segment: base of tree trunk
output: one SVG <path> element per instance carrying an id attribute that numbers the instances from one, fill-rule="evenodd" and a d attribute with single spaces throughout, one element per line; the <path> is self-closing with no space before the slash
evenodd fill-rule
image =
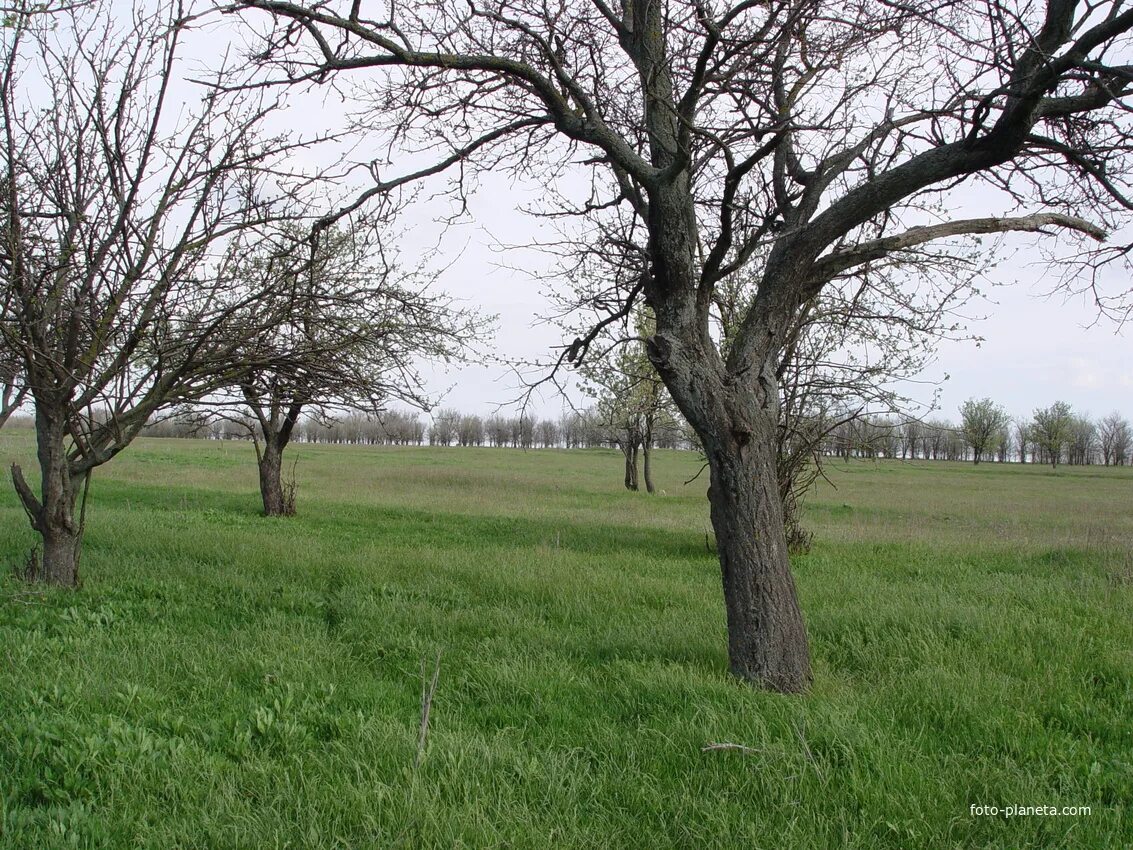
<path id="1" fill-rule="evenodd" d="M 23 565 L 16 570 L 18 576 L 27 582 L 39 582 L 62 587 L 79 587 L 78 557 L 79 543 L 76 535 L 64 532 L 44 536 L 41 544 L 37 544 L 29 553 Z"/>
<path id="2" fill-rule="evenodd" d="M 710 452 L 712 476 L 709 498 L 721 565 L 727 616 L 730 670 L 734 675 L 764 688 L 783 693 L 806 692 L 812 681 L 808 639 L 787 554 L 782 508 L 773 458 L 774 440 L 769 436 L 761 446 L 751 445 L 742 453 Z"/>

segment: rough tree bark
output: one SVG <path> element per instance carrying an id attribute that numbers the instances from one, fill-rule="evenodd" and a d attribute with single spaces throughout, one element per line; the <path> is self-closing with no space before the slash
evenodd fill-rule
<path id="1" fill-rule="evenodd" d="M 82 529 L 76 510 L 79 495 L 90 472 L 72 476 L 65 446 L 66 422 L 37 407 L 36 419 L 37 455 L 42 476 L 41 498 L 37 498 L 25 479 L 19 464 L 12 464 L 11 473 L 16 491 L 34 530 L 41 535 L 43 547 L 37 562 L 31 563 L 28 577 L 52 584 L 73 587 L 79 585 L 79 557 Z"/>
<path id="2" fill-rule="evenodd" d="M 729 668 L 735 675 L 788 694 L 806 690 L 811 680 L 808 639 L 790 567 L 776 471 L 776 431 L 778 424 L 778 396 L 772 370 L 764 370 L 756 391 L 744 383 L 723 380 L 710 358 L 693 354 L 660 332 L 664 325 L 658 322 L 659 333 L 650 339 L 649 354 L 678 405 L 700 438 L 711 471 L 708 498 L 721 568 L 727 618 Z"/>
<path id="3" fill-rule="evenodd" d="M 288 504 L 283 491 L 282 478 L 282 450 L 277 437 L 265 437 L 262 448 L 257 445 L 259 480 L 263 507 L 265 516 L 280 516 L 291 515 L 295 512 L 293 502 Z"/>
<path id="4" fill-rule="evenodd" d="M 278 399 L 271 399 L 266 406 L 263 400 L 249 384 L 244 386 L 244 398 L 258 421 L 259 433 L 253 435 L 257 459 L 260 489 L 264 515 L 269 517 L 290 516 L 295 514 L 294 492 L 285 492 L 282 480 L 282 458 L 304 407 L 304 402 L 295 402 L 282 408 Z"/>
<path id="5" fill-rule="evenodd" d="M 625 467 L 624 484 L 627 489 L 635 492 L 639 489 L 638 462 L 638 447 L 636 442 L 630 438 L 621 444 L 621 449 L 624 456 Z"/>

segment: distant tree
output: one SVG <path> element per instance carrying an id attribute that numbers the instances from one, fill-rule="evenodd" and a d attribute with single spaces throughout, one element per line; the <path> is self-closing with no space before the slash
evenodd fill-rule
<path id="1" fill-rule="evenodd" d="M 1070 429 L 1067 444 L 1067 462 L 1072 465 L 1088 465 L 1094 463 L 1097 446 L 1097 427 L 1087 415 L 1074 415 L 1071 420 Z"/>
<path id="2" fill-rule="evenodd" d="M 428 440 L 430 445 L 439 446 L 449 446 L 457 439 L 458 427 L 461 416 L 459 411 L 448 408 L 441 408 L 433 412 L 433 423 L 428 432 Z"/>
<path id="3" fill-rule="evenodd" d="M 513 445 L 518 448 L 529 449 L 534 446 L 535 436 L 535 420 L 526 414 L 522 414 L 514 420 L 513 437 Z"/>
<path id="4" fill-rule="evenodd" d="M 1116 411 L 1101 419 L 1098 425 L 1099 444 L 1104 465 L 1126 465 L 1133 436 L 1129 422 Z"/>
<path id="5" fill-rule="evenodd" d="M 1012 447 L 1011 425 L 1010 420 L 1006 420 L 993 437 L 992 446 L 996 459 L 1000 463 L 1006 463 L 1011 453 Z"/>
<path id="6" fill-rule="evenodd" d="M 485 430 L 488 441 L 491 446 L 498 447 L 502 447 L 507 446 L 510 439 L 511 428 L 507 419 L 497 414 L 493 414 L 485 421 Z"/>
<path id="7" fill-rule="evenodd" d="M 430 405 L 415 365 L 423 359 L 447 362 L 459 358 L 481 337 L 483 327 L 476 314 L 454 308 L 446 298 L 429 290 L 432 279 L 397 268 L 396 253 L 386 237 L 390 216 L 381 215 L 362 223 L 329 226 L 308 233 L 287 227 L 247 248 L 232 282 L 237 286 L 272 288 L 281 320 L 248 335 L 244 347 L 246 363 L 260 364 L 243 371 L 235 385 L 240 404 L 252 413 L 262 502 L 265 516 L 294 514 L 294 488 L 284 491 L 281 460 L 302 415 L 329 418 L 352 410 L 364 414 L 348 423 L 354 444 L 377 440 L 376 416 L 394 399 L 424 409 Z"/>
<path id="8" fill-rule="evenodd" d="M 656 430 L 673 418 L 674 406 L 664 384 L 648 357 L 644 340 L 651 332 L 654 320 L 644 310 L 634 316 L 633 328 L 626 328 L 629 338 L 611 342 L 604 355 L 579 364 L 579 370 L 584 378 L 583 388 L 595 398 L 597 412 L 612 441 L 622 452 L 625 463 L 624 483 L 627 489 L 635 491 L 640 487 L 638 467 L 639 452 L 644 461 L 643 476 L 646 491 L 652 495 L 657 491 L 652 475 L 652 451 Z"/>
<path id="9" fill-rule="evenodd" d="M 1014 441 L 1018 455 L 1018 459 L 1020 463 L 1027 463 L 1028 451 L 1032 444 L 1032 432 L 1031 423 L 1027 420 L 1021 418 L 1014 420 L 1013 425 Z"/>
<path id="10" fill-rule="evenodd" d="M 1061 461 L 1063 452 L 1070 439 L 1073 420 L 1073 415 L 1070 405 L 1060 401 L 1046 408 L 1042 408 L 1034 410 L 1030 432 L 1030 436 L 1042 459 L 1048 462 L 1054 467 Z"/>
<path id="11" fill-rule="evenodd" d="M 961 419 L 960 430 L 963 439 L 971 449 L 973 463 L 977 464 L 996 449 L 997 439 L 1009 422 L 1009 418 L 1005 410 L 988 398 L 977 400 L 971 397 L 960 406 Z M 997 442 L 1002 443 L 1002 439 Z"/>
<path id="12" fill-rule="evenodd" d="M 544 448 L 553 448 L 557 446 L 559 442 L 559 426 L 554 420 L 544 419 L 538 422 L 536 428 L 539 444 Z"/>
<path id="13" fill-rule="evenodd" d="M 208 435 L 209 425 L 208 420 L 198 412 L 191 410 L 176 411 L 150 419 L 142 430 L 141 435 L 146 437 L 188 439 L 200 438 Z"/>
<path id="14" fill-rule="evenodd" d="M 901 458 L 916 459 L 922 425 L 918 419 L 912 418 L 908 418 L 903 424 L 901 428 Z"/>
<path id="15" fill-rule="evenodd" d="M 467 447 L 483 445 L 485 437 L 484 421 L 477 415 L 461 415 L 457 423 L 457 441 L 460 446 Z"/>

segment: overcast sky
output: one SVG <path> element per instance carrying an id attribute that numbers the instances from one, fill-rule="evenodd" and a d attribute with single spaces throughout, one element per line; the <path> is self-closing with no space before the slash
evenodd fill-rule
<path id="1" fill-rule="evenodd" d="M 1099 319 L 1095 306 L 1082 296 L 1046 295 L 1055 283 L 1032 242 L 1017 246 L 994 274 L 999 284 L 967 307 L 969 333 L 983 337 L 983 341 L 941 342 L 936 362 L 924 373 L 925 384 L 905 386 L 906 393 L 928 405 L 937 397 L 940 417 L 957 419 L 959 405 L 969 397 L 990 397 L 1005 407 L 1011 415 L 1029 417 L 1034 409 L 1064 399 L 1076 410 L 1100 417 L 1115 409 L 1133 419 L 1133 339 L 1108 319 Z M 506 266 L 521 265 L 536 271 L 547 262 L 531 251 L 502 253 L 492 249 L 493 240 L 523 244 L 544 233 L 539 224 L 514 208 L 526 195 L 520 188 L 509 198 L 509 186 L 502 181 L 473 198 L 474 221 L 451 230 L 443 244 L 448 252 L 462 251 L 460 260 L 442 276 L 439 285 L 453 295 L 501 316 L 494 348 L 501 357 L 532 360 L 545 359 L 560 339 L 555 328 L 539 324 L 552 307 L 540 292 L 548 285 Z M 521 393 L 521 382 L 504 365 L 477 365 L 445 371 L 430 370 L 429 388 L 437 395 L 444 393 L 442 405 L 485 415 L 515 399 Z M 557 416 L 565 404 L 551 392 L 532 402 L 538 416 Z M 413 230 L 421 238 L 432 226 L 426 217 Z"/>

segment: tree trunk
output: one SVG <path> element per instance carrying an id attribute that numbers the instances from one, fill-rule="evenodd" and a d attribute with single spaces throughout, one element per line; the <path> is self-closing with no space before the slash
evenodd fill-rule
<path id="1" fill-rule="evenodd" d="M 259 454 L 258 460 L 260 488 L 264 511 L 264 515 L 273 517 L 294 515 L 294 500 L 286 498 L 282 483 L 282 457 L 283 447 L 278 439 L 274 436 L 265 436 L 263 448 Z"/>
<path id="2" fill-rule="evenodd" d="M 82 527 L 75 514 L 78 496 L 88 473 L 72 476 L 65 445 L 65 419 L 44 413 L 42 406 L 37 405 L 36 418 L 37 454 L 41 475 L 41 494 L 37 498 L 26 481 L 19 465 L 13 464 L 11 468 L 13 483 L 33 529 L 40 534 L 43 551 L 37 559 L 33 552 L 26 575 L 30 580 L 41 580 L 54 585 L 76 587 L 79 583 L 79 560 Z"/>
<path id="3" fill-rule="evenodd" d="M 624 484 L 627 490 L 638 491 L 638 479 L 637 445 L 626 443 L 622 449 L 625 460 L 625 469 Z"/>
<path id="4" fill-rule="evenodd" d="M 698 433 L 709 464 L 711 483 L 708 494 L 721 567 L 727 618 L 730 669 L 734 675 L 781 693 L 803 692 L 811 682 L 809 646 L 788 557 L 782 507 L 776 472 L 778 397 L 774 370 L 768 365 L 750 385 L 722 381 L 715 369 L 674 341 L 656 334 L 650 341 L 649 354 L 681 410 Z"/>
<path id="5" fill-rule="evenodd" d="M 643 468 L 643 473 L 646 489 L 649 494 L 655 494 L 656 491 L 652 477 L 651 462 L 651 449 L 648 439 L 642 442 Z"/>
<path id="6" fill-rule="evenodd" d="M 735 675 L 781 692 L 802 692 L 811 681 L 808 641 L 788 560 L 782 513 L 774 463 L 774 432 L 753 435 L 752 440 L 738 451 L 729 451 L 718 444 L 708 453 L 711 478 L 709 493 L 712 520 L 721 564 L 728 623 L 730 669 Z"/>

